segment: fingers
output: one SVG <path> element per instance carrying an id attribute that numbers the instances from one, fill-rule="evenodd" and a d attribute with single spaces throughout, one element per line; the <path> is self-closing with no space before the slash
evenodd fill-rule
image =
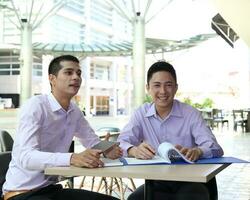
<path id="1" fill-rule="evenodd" d="M 202 154 L 202 150 L 198 148 L 186 148 L 182 146 L 177 144 L 176 146 L 175 144 L 175 148 L 177 148 L 187 159 L 191 161 L 195 161 L 200 158 L 200 157 Z"/>
<path id="2" fill-rule="evenodd" d="M 156 152 L 155 151 L 150 145 L 146 143 L 143 143 L 139 145 L 136 149 L 135 153 L 135 157 L 141 159 L 152 159 L 154 156 Z"/>
<path id="3" fill-rule="evenodd" d="M 176 149 L 181 150 L 183 147 L 181 145 L 177 144 L 175 146 Z"/>
<path id="4" fill-rule="evenodd" d="M 122 149 L 117 145 L 115 145 L 112 149 L 106 152 L 105 151 L 105 156 L 111 159 L 116 159 L 122 156 L 123 154 Z"/>
<path id="5" fill-rule="evenodd" d="M 189 149 L 184 147 L 183 147 L 179 150 L 183 155 L 187 156 L 186 155 Z"/>
<path id="6" fill-rule="evenodd" d="M 77 153 L 72 154 L 72 156 L 70 162 L 72 165 L 80 167 L 86 167 L 91 168 L 102 167 L 104 165 L 102 161 L 100 159 L 101 150 L 92 149 L 88 149 L 82 152 L 77 154 Z"/>
<path id="7" fill-rule="evenodd" d="M 191 161 L 196 161 L 198 158 L 199 160 L 199 158 L 201 154 L 198 148 L 188 148 L 190 149 L 186 148 L 186 153 L 184 154 L 187 159 Z"/>

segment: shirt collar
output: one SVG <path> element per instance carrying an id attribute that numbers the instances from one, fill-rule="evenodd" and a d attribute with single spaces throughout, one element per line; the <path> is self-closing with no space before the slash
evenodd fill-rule
<path id="1" fill-rule="evenodd" d="M 180 102 L 178 100 L 174 100 L 172 109 L 170 113 L 170 115 L 178 117 L 182 117 L 183 115 L 182 111 L 180 107 Z"/>
<path id="2" fill-rule="evenodd" d="M 157 116 L 156 110 L 155 107 L 155 103 L 151 103 L 150 106 L 145 115 L 145 117 Z"/>
<path id="3" fill-rule="evenodd" d="M 48 100 L 50 105 L 53 112 L 60 110 L 64 110 L 65 111 L 60 104 L 56 99 L 52 93 L 51 92 L 48 96 Z M 72 111 L 73 109 L 72 102 L 70 102 L 69 109 L 67 111 L 68 113 Z"/>
<path id="4" fill-rule="evenodd" d="M 171 111 L 169 115 L 170 116 L 182 117 L 183 115 L 181 110 L 179 106 L 179 102 L 176 100 L 173 101 L 173 106 Z M 151 103 L 150 107 L 147 112 L 146 111 L 145 117 L 149 117 L 153 116 L 157 117 L 157 113 L 155 107 L 155 103 Z"/>

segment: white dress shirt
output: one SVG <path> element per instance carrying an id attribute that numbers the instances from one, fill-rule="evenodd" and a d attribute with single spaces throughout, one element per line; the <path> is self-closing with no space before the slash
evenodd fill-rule
<path id="1" fill-rule="evenodd" d="M 99 142 L 99 138 L 94 132 L 80 110 L 75 104 L 71 102 L 68 110 L 66 112 L 60 105 L 52 94 L 47 95 L 39 95 L 33 97 L 25 103 L 21 110 L 19 125 L 15 137 L 13 149 L 12 153 L 12 157 L 6 177 L 6 181 L 3 186 L 3 192 L 19 190 L 28 190 L 43 187 L 58 182 L 58 176 L 44 176 L 44 170 L 46 167 L 61 166 L 69 166 L 70 164 L 71 153 L 68 153 L 70 145 L 74 136 L 78 138 L 83 145 L 88 149 Z"/>

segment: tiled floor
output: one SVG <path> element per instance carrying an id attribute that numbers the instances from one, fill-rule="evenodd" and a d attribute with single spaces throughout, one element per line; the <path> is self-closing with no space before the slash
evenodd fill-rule
<path id="1" fill-rule="evenodd" d="M 227 168 L 217 175 L 217 182 L 218 186 L 219 200 L 235 200 L 233 199 L 242 200 L 250 200 L 250 164 L 233 164 Z M 250 161 L 250 133 L 238 133 L 227 131 L 220 133 L 215 133 L 218 140 L 224 149 L 225 155 L 229 156 L 233 156 Z"/>
<path id="2" fill-rule="evenodd" d="M 233 164 L 221 172 L 217 176 L 217 182 L 218 186 L 219 200 L 250 200 L 250 164 Z M 219 129 L 213 131 L 217 139 L 223 148 L 226 156 L 233 156 L 250 161 L 250 133 L 241 133 L 240 131 L 236 133 L 232 131 L 225 128 L 224 130 Z M 0 110 L 0 129 L 4 129 L 9 131 L 10 133 L 14 135 L 17 122 L 17 111 L 10 111 L 6 112 Z M 108 126 L 113 126 L 121 128 L 127 120 L 127 118 L 123 118 L 121 117 L 114 119 L 110 117 L 95 117 L 88 119 L 90 123 L 94 128 L 98 128 L 105 125 Z M 137 185 L 143 184 L 143 180 L 134 180 Z M 86 189 L 91 185 L 91 178 L 87 182 Z M 130 193 L 127 189 L 126 196 Z M 76 184 L 79 183 L 76 179 Z M 125 178 L 124 180 L 126 183 L 127 181 Z"/>

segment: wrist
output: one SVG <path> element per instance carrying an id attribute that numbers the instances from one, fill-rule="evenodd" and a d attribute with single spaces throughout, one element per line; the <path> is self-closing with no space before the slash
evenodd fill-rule
<path id="1" fill-rule="evenodd" d="M 197 149 L 199 153 L 199 159 L 203 154 L 203 152 L 201 148 L 197 148 Z"/>
<path id="2" fill-rule="evenodd" d="M 75 156 L 73 152 L 70 157 L 70 165 L 74 165 L 74 162 Z"/>
<path id="3" fill-rule="evenodd" d="M 136 147 L 134 146 L 132 146 L 128 148 L 127 153 L 129 157 L 135 157 L 135 152 L 134 154 Z"/>

